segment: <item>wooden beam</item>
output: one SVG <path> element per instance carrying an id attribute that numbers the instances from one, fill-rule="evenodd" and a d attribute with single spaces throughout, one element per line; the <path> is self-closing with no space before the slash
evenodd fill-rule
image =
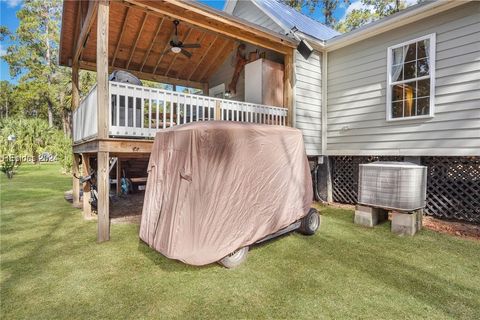
<path id="1" fill-rule="evenodd" d="M 187 60 L 187 62 L 180 72 L 177 73 L 178 76 L 183 76 L 186 72 L 187 71 L 192 69 L 192 67 L 191 62 L 192 64 L 194 63 L 192 59 L 190 59 L 190 64 Z M 202 34 L 199 40 L 193 42 L 198 43 L 201 45 L 205 38 L 207 34 L 206 32 L 202 32 Z M 198 56 L 195 54 L 191 57 L 195 58 Z M 212 41 L 208 47 L 209 49 L 210 47 L 213 42 Z M 200 57 L 203 58 L 203 57 L 204 56 Z M 187 79 L 189 78 L 187 77 L 186 77 Z M 208 49 L 207 50 L 208 52 Z"/>
<path id="2" fill-rule="evenodd" d="M 76 65 L 72 66 L 72 89 L 71 106 L 71 110 L 74 111 L 79 107 L 80 100 L 79 83 L 79 67 L 77 63 Z"/>
<path id="3" fill-rule="evenodd" d="M 109 84 L 108 77 L 109 73 L 108 68 L 108 48 L 109 26 L 109 4 L 108 0 L 100 0 L 99 2 L 97 22 L 97 49 L 96 53 L 97 57 L 96 61 L 97 77 L 97 112 L 98 138 L 104 138 L 108 137 L 108 130 L 109 126 L 108 123 L 109 115 L 108 117 L 109 107 Z"/>
<path id="4" fill-rule="evenodd" d="M 76 153 L 83 153 L 81 154 L 88 153 L 94 153 L 98 152 L 99 148 L 99 144 L 98 140 L 89 140 L 91 141 L 80 142 L 82 143 L 77 143 L 73 145 L 73 152 Z"/>
<path id="5" fill-rule="evenodd" d="M 115 61 L 120 47 L 125 29 L 126 29 L 128 17 L 130 9 L 131 8 L 127 7 L 126 12 L 121 31 L 119 36 L 119 40 L 116 46 L 111 64 L 111 66 L 114 66 Z"/>
<path id="6" fill-rule="evenodd" d="M 80 197 L 80 184 L 78 179 L 80 171 L 79 169 L 80 157 L 78 154 L 74 154 L 73 157 L 73 163 L 72 167 L 73 181 L 72 190 L 73 202 L 73 206 L 77 208 L 81 208 Z"/>
<path id="7" fill-rule="evenodd" d="M 203 82 L 191 81 L 159 75 L 131 70 L 126 70 L 125 68 L 117 67 L 109 67 L 109 72 L 112 72 L 114 70 L 124 70 L 129 72 L 136 76 L 140 79 L 157 82 L 169 84 L 174 84 L 182 86 L 201 89 L 203 85 Z M 95 71 L 96 69 L 96 64 L 91 62 L 86 62 L 82 61 L 80 65 L 81 68 L 86 70 Z"/>
<path id="8" fill-rule="evenodd" d="M 165 74 L 163 75 L 168 76 L 169 73 L 172 67 L 175 63 L 176 60 L 181 53 L 176 53 L 178 54 L 175 54 L 165 73 Z M 190 28 L 186 35 L 185 36 L 182 42 L 185 43 L 190 35 L 193 29 L 194 28 Z"/>
<path id="9" fill-rule="evenodd" d="M 198 79 L 201 80 L 203 80 L 205 76 L 208 72 L 211 67 L 216 63 L 218 63 L 218 59 L 222 54 L 224 50 L 228 49 L 230 43 L 227 40 L 220 49 L 211 59 L 210 63 L 207 66 L 203 71 Z"/>
<path id="10" fill-rule="evenodd" d="M 90 200 L 90 191 L 91 193 L 90 183 L 86 182 L 83 185 L 83 215 L 84 219 L 90 219 L 92 218 L 92 214 Z M 90 156 L 87 154 L 82 154 L 82 176 L 86 176 L 90 174 Z"/>
<path id="11" fill-rule="evenodd" d="M 89 33 L 92 26 L 95 20 L 96 15 L 98 10 L 99 2 L 97 1 L 88 1 L 88 9 L 87 14 L 82 26 L 78 40 L 76 44 L 72 62 L 72 66 L 78 64 L 80 56 L 82 52 Z"/>
<path id="12" fill-rule="evenodd" d="M 72 147 L 75 153 L 89 154 L 93 154 L 101 151 L 105 152 L 109 152 L 112 156 L 118 154 L 147 154 L 151 153 L 152 148 L 154 140 L 125 139 L 121 139 L 107 138 L 108 139 L 94 140 L 88 141 L 76 144 Z"/>
<path id="13" fill-rule="evenodd" d="M 126 67 L 126 69 L 128 69 L 130 65 L 132 59 L 137 45 L 143 31 L 146 21 L 147 20 L 149 15 L 148 12 L 146 12 L 140 29 L 137 35 L 132 48 L 130 54 Z"/>
<path id="14" fill-rule="evenodd" d="M 293 50 L 290 52 L 284 55 L 284 97 L 283 101 L 284 107 L 288 109 L 287 120 L 287 125 L 292 127 L 293 123 L 293 66 Z"/>
<path id="15" fill-rule="evenodd" d="M 81 21 L 82 13 L 81 15 L 82 9 L 82 1 L 78 1 L 77 10 L 77 14 L 75 18 L 75 26 L 74 30 L 73 39 L 77 39 L 79 36 L 80 31 L 81 33 L 82 24 L 81 26 Z M 76 51 L 76 47 L 77 43 L 74 41 L 72 41 L 72 53 L 74 54 Z M 70 64 L 72 67 L 79 64 L 76 63 L 72 63 Z"/>
<path id="16" fill-rule="evenodd" d="M 218 35 L 216 35 L 215 38 L 210 44 L 204 54 L 201 58 L 200 60 L 192 70 L 188 77 L 186 78 L 189 80 L 191 80 L 191 78 L 195 73 L 199 67 L 199 66 L 203 64 L 203 62 L 207 56 L 213 45 L 217 40 L 218 39 Z"/>
<path id="17" fill-rule="evenodd" d="M 105 140 L 100 141 L 99 150 L 104 152 L 115 153 L 143 154 L 147 154 L 151 153 L 153 144 L 153 140 L 142 140 L 124 139 L 120 140 L 111 139 Z"/>
<path id="18" fill-rule="evenodd" d="M 160 63 L 162 60 L 169 45 L 169 39 L 171 39 L 175 33 L 175 28 L 173 28 L 170 34 L 170 36 L 167 40 L 160 53 L 160 56 L 153 71 L 153 74 L 156 74 L 157 69 L 160 64 Z"/>
<path id="19" fill-rule="evenodd" d="M 296 47 L 295 42 L 285 36 L 279 35 L 259 26 L 253 26 L 237 18 L 229 16 L 209 10 L 189 1 L 165 0 L 161 1 L 143 0 L 123 0 L 126 2 L 148 11 L 154 11 L 191 24 L 197 26 L 243 41 L 268 49 L 281 53 L 285 53 L 288 47 L 292 48 Z"/>
<path id="20" fill-rule="evenodd" d="M 145 54 L 144 58 L 141 65 L 140 72 L 142 72 L 146 62 L 155 43 L 156 38 L 157 38 L 160 31 L 162 27 L 165 20 L 165 19 L 166 18 L 162 17 L 159 24 L 157 28 L 153 39 L 148 49 Z"/>
<path id="21" fill-rule="evenodd" d="M 98 195 L 97 204 L 98 222 L 98 226 L 97 241 L 100 242 L 108 241 L 110 238 L 110 230 L 109 207 L 109 190 L 110 186 L 109 179 L 109 152 L 97 152 L 97 189 Z"/>

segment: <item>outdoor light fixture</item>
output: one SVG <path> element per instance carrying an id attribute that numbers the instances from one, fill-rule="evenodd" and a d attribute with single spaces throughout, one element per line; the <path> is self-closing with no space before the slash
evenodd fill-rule
<path id="1" fill-rule="evenodd" d="M 178 54 L 176 53 L 180 53 L 182 49 L 179 47 L 175 47 L 175 46 L 171 48 L 171 50 L 172 52 Z"/>
<path id="2" fill-rule="evenodd" d="M 230 91 L 226 91 L 224 94 L 224 97 L 227 98 L 227 99 L 232 97 L 232 95 Z"/>

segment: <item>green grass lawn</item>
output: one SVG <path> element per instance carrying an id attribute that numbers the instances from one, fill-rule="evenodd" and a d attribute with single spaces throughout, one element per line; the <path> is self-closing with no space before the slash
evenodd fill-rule
<path id="1" fill-rule="evenodd" d="M 228 270 L 215 264 L 204 267 L 193 267 L 165 258 L 138 240 L 138 225 L 118 224 L 112 226 L 110 242 L 96 244 L 96 222 L 83 220 L 80 211 L 63 200 L 63 192 L 71 187 L 70 177 L 60 175 L 57 165 L 28 166 L 24 164 L 11 182 L 1 177 L 1 319 L 63 319 L 232 318 L 366 318 L 397 319 L 416 318 L 445 319 L 449 318 L 478 319 L 480 312 L 480 242 L 460 239 L 426 230 L 411 238 L 394 236 L 389 231 L 389 223 L 370 229 L 353 225 L 353 211 L 322 208 L 322 230 L 314 236 L 307 237 L 294 233 L 250 250 L 247 262 L 238 269 Z"/>

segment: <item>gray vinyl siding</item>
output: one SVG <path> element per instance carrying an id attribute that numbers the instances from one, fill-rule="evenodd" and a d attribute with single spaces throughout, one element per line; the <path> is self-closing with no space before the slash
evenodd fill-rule
<path id="1" fill-rule="evenodd" d="M 328 75 L 327 154 L 336 155 L 480 155 L 480 3 L 473 2 L 434 16 L 329 53 L 328 58 Z M 435 114 L 434 118 L 386 122 L 387 47 L 432 33 L 436 34 Z"/>
<path id="2" fill-rule="evenodd" d="M 321 102 L 322 98 L 321 91 L 322 86 L 321 71 L 321 55 L 315 52 L 306 61 L 301 54 L 295 54 L 295 79 L 294 100 L 295 104 L 294 108 L 295 112 L 295 126 L 303 132 L 304 139 L 307 155 L 319 155 L 322 153 L 321 138 Z"/>
<path id="3" fill-rule="evenodd" d="M 284 33 L 284 30 L 254 4 L 249 1 L 238 1 L 233 12 L 233 15 L 243 19 L 271 30 L 280 33 Z"/>

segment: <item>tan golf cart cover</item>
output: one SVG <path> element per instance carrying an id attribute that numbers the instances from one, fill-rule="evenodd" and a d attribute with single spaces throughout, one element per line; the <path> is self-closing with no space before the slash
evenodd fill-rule
<path id="1" fill-rule="evenodd" d="M 148 177 L 140 229 L 140 238 L 168 258 L 177 259 L 192 265 L 205 265 L 219 260 L 238 249 L 251 244 L 290 225 L 307 214 L 313 199 L 312 183 L 301 131 L 297 129 L 279 126 L 217 121 L 192 123 L 157 132 L 152 150 L 148 167 Z"/>

